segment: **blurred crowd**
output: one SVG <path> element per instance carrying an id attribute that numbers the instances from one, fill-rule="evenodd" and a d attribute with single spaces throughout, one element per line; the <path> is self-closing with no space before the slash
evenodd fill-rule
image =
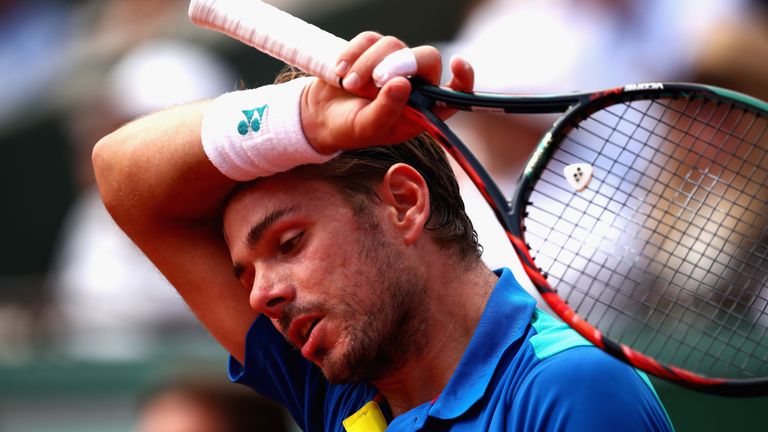
<path id="1" fill-rule="evenodd" d="M 233 67 L 221 60 L 206 41 L 190 37 L 185 1 L 123 1 L 71 3 L 50 0 L 46 1 L 3 3 L 0 29 L 3 39 L 0 68 L 11 77 L 2 81 L 0 93 L 9 93 L 12 102 L 0 114 L 0 123 L 8 128 L 33 115 L 56 118 L 61 122 L 65 142 L 29 142 L 21 144 L 40 146 L 40 158 L 46 158 L 45 147 L 65 145 L 69 159 L 56 162 L 68 165 L 74 194 L 52 245 L 51 258 L 43 281 L 46 305 L 40 311 L 39 318 L 48 337 L 45 342 L 50 351 L 78 359 L 120 359 L 141 357 L 164 340 L 201 332 L 180 300 L 164 279 L 114 224 L 102 205 L 95 187 L 90 162 L 91 149 L 100 137 L 135 117 L 167 106 L 214 96 L 235 88 L 237 80 Z"/>
<path id="2" fill-rule="evenodd" d="M 484 0 L 474 2 L 455 38 L 440 46 L 445 58 L 457 53 L 467 58 L 476 70 L 476 90 L 524 94 L 547 94 L 605 89 L 631 83 L 669 81 L 698 82 L 727 87 L 768 101 L 768 15 L 766 3 L 746 0 L 558 0 L 554 1 Z M 556 116 L 459 113 L 448 122 L 468 143 L 505 192 L 511 193 L 525 161 Z M 485 249 L 484 256 L 491 267 L 509 266 L 513 251 L 481 196 L 468 186 L 464 197 Z M 519 280 L 528 280 L 517 267 Z"/>
<path id="3" fill-rule="evenodd" d="M 247 75 L 255 67 L 238 56 L 237 46 L 215 34 L 197 29 L 188 22 L 186 0 L 37 0 L 24 2 L 0 0 L 0 146 L 5 155 L 4 210 L 0 225 L 5 239 L 0 270 L 0 347 L 0 362 L 30 361 L 42 355 L 79 361 L 132 361 L 184 340 L 210 341 L 167 282 L 119 230 L 101 205 L 90 168 L 90 150 L 99 138 L 134 117 L 172 105 L 213 96 L 246 85 L 265 84 Z M 462 23 L 452 39 L 435 41 L 446 55 L 461 54 L 475 66 L 478 90 L 523 93 L 546 93 L 597 89 L 642 81 L 694 81 L 723 86 L 768 100 L 768 4 L 754 0 L 482 0 L 466 0 Z M 545 116 L 458 115 L 450 121 L 508 191 L 512 188 L 524 161 L 551 120 Z M 514 265 L 514 256 L 479 196 L 466 184 L 465 197 L 485 250 L 484 259 L 493 267 Z M 37 266 L 20 269 L 12 265 L 25 250 L 46 248 Z M 150 399 L 172 407 L 179 400 L 157 394 Z M 299 11 L 312 2 L 272 2 Z M 20 188 L 25 204 L 8 199 Z M 53 210 L 45 203 L 59 202 L 66 201 Z M 193 386 L 198 396 L 206 386 Z M 434 0 L 435 11 L 443 3 Z"/>
<path id="4" fill-rule="evenodd" d="M 137 432 L 253 432 L 257 431 L 284 432 L 291 431 L 285 410 L 275 403 L 242 386 L 236 386 L 207 374 L 199 374 L 172 377 L 158 382 L 139 395 L 136 428 Z"/>

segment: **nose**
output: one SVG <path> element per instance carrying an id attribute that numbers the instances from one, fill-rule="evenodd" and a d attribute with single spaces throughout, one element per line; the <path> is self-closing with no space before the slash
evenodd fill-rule
<path id="1" fill-rule="evenodd" d="M 272 319 L 279 319 L 283 317 L 285 307 L 296 299 L 296 293 L 293 284 L 289 283 L 286 277 L 277 276 L 268 272 L 259 272 L 262 274 L 254 278 L 254 283 L 251 290 L 249 300 L 251 308 L 258 312 L 266 315 Z"/>

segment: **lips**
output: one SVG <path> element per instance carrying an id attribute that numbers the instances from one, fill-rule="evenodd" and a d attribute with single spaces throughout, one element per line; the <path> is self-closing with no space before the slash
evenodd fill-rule
<path id="1" fill-rule="evenodd" d="M 304 315 L 293 320 L 288 330 L 288 337 L 291 342 L 300 349 L 302 349 L 309 339 L 312 334 L 312 332 L 320 321 L 321 317 L 317 315 Z"/>

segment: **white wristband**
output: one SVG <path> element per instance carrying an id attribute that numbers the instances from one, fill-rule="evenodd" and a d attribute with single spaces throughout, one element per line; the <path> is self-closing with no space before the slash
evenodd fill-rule
<path id="1" fill-rule="evenodd" d="M 327 162 L 337 154 L 320 154 L 307 142 L 302 129 L 300 114 L 301 95 L 304 89 L 314 77 L 304 77 L 280 84 L 224 94 L 215 99 L 207 109 L 202 120 L 201 135 L 204 151 L 215 167 L 226 176 L 236 181 L 245 181 L 285 171 L 300 165 Z"/>

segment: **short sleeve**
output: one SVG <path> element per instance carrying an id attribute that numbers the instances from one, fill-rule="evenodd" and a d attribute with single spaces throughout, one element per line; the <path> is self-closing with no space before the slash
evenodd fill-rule
<path id="1" fill-rule="evenodd" d="M 516 425 L 516 430 L 559 431 L 668 431 L 674 430 L 665 411 L 655 392 L 636 370 L 594 347 L 576 347 L 561 352 L 544 360 L 534 368 L 512 397 L 515 409 L 509 411 L 517 417 L 508 419 L 510 423 Z"/>

